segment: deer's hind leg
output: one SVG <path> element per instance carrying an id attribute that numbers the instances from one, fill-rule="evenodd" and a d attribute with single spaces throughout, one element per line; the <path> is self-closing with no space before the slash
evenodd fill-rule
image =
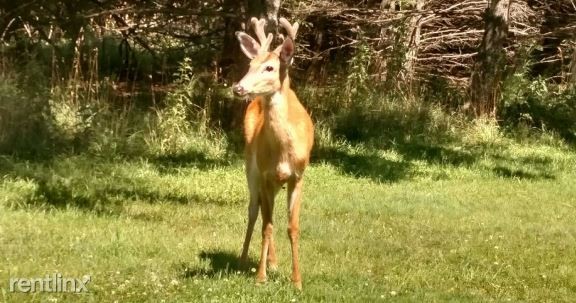
<path id="1" fill-rule="evenodd" d="M 292 274 L 291 279 L 294 286 L 298 289 L 302 290 L 302 281 L 299 266 L 298 248 L 299 232 L 299 217 L 301 202 L 302 187 L 303 181 L 301 178 L 295 178 L 290 180 L 288 186 L 288 208 L 288 220 L 289 222 L 287 231 L 289 239 L 290 239 L 292 255 Z"/>

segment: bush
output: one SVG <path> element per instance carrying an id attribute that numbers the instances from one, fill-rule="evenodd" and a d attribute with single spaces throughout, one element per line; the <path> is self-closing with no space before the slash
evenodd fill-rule
<path id="1" fill-rule="evenodd" d="M 200 152 L 218 156 L 225 150 L 225 138 L 220 130 L 209 126 L 210 119 L 208 111 L 209 104 L 204 101 L 204 106 L 199 106 L 196 101 L 200 98 L 208 98 L 208 94 L 203 94 L 204 90 L 198 89 L 199 79 L 194 73 L 190 60 L 186 58 L 181 64 L 176 75 L 175 87 L 166 97 L 162 108 L 156 109 L 155 114 L 151 120 L 145 139 L 149 152 L 156 155 L 172 155 L 185 154 L 191 152 Z"/>
<path id="2" fill-rule="evenodd" d="M 517 74 L 512 76 L 505 87 L 503 98 L 503 105 L 500 115 L 505 125 L 514 128 L 524 128 L 535 129 L 543 131 L 551 131 L 558 134 L 564 139 L 570 142 L 576 142 L 576 88 L 561 90 L 557 87 L 551 85 L 539 78 L 532 80 L 527 77 L 523 74 Z"/>
<path id="3" fill-rule="evenodd" d="M 0 153 L 7 153 L 33 157 L 41 156 L 54 146 L 52 131 L 52 121 L 46 95 L 42 91 L 38 92 L 29 89 L 25 89 L 18 85 L 16 78 L 5 73 L 0 75 Z"/>

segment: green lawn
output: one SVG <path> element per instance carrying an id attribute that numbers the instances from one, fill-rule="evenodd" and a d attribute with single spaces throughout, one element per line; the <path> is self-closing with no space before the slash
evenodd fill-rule
<path id="1" fill-rule="evenodd" d="M 40 162 L 32 162 L 6 157 L 0 158 L 0 302 L 139 302 L 144 301 L 157 302 L 368 302 L 377 301 L 410 302 L 570 302 L 576 298 L 576 153 L 567 147 L 506 142 L 492 145 L 442 146 L 404 146 L 382 151 L 340 145 L 318 151 L 306 175 L 301 223 L 301 263 L 304 290 L 300 293 L 291 287 L 289 245 L 286 233 L 285 192 L 278 197 L 275 216 L 279 262 L 279 271 L 270 274 L 268 284 L 257 286 L 254 282 L 254 270 L 242 271 L 235 266 L 241 248 L 246 221 L 247 193 L 241 159 L 219 160 L 192 154 L 181 157 L 113 160 L 87 156 L 58 157 Z M 9 278 L 38 278 L 58 272 L 65 277 L 91 276 L 88 293 L 10 293 Z M 261 234 L 255 231 L 250 258 L 256 263 Z"/>

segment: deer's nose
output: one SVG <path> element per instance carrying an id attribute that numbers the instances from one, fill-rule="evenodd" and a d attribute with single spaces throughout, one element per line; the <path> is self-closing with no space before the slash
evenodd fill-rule
<path id="1" fill-rule="evenodd" d="M 238 83 L 235 83 L 232 88 L 234 93 L 240 96 L 242 96 L 246 95 L 246 91 L 245 88 Z"/>

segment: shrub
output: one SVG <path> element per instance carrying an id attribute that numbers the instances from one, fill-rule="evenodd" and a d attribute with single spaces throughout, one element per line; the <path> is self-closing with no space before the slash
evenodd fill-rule
<path id="1" fill-rule="evenodd" d="M 550 84 L 540 78 L 534 79 L 530 79 L 522 73 L 511 76 L 506 85 L 503 96 L 503 105 L 500 115 L 505 125 L 515 128 L 524 128 L 535 129 L 543 131 L 551 131 L 558 134 L 564 139 L 570 142 L 576 142 L 576 89 L 571 89 L 561 90 L 557 87 Z"/>
<path id="2" fill-rule="evenodd" d="M 16 78 L 5 73 L 0 75 L 0 153 L 5 153 L 18 154 L 22 156 L 40 156 L 46 153 L 54 144 L 51 130 L 53 129 L 51 116 L 46 96 L 42 91 L 36 92 L 22 88 L 17 82 Z"/>

